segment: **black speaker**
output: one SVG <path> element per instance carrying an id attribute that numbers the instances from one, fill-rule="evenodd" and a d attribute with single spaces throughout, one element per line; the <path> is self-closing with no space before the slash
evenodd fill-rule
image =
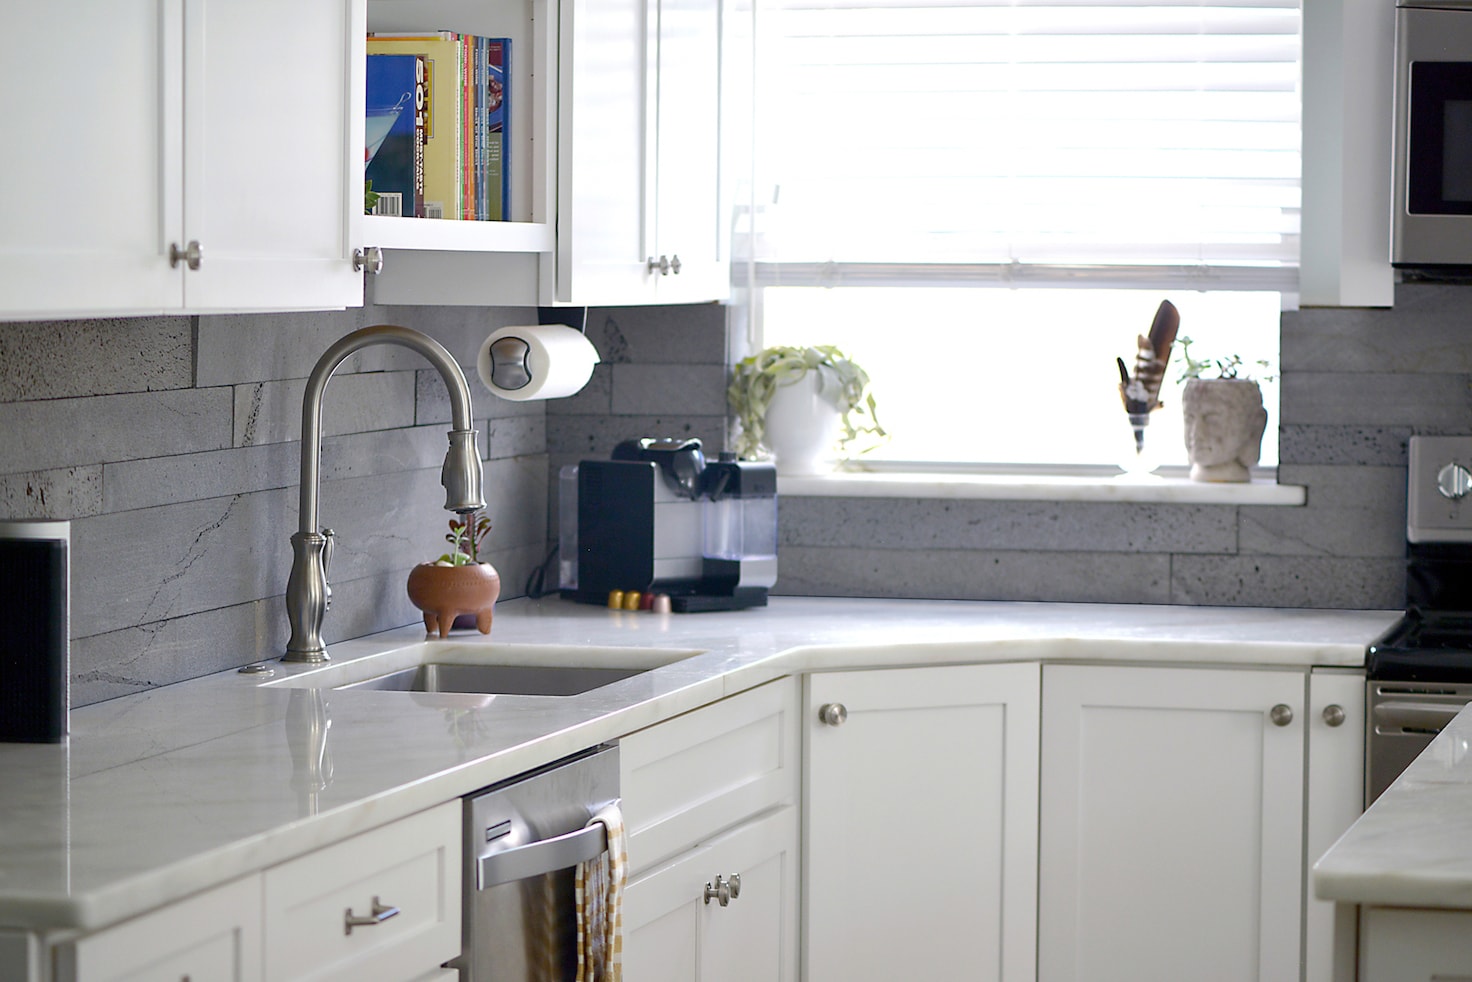
<path id="1" fill-rule="evenodd" d="M 67 735 L 69 651 L 68 594 L 69 522 L 0 522 L 0 722 L 0 742 L 63 742 Z"/>

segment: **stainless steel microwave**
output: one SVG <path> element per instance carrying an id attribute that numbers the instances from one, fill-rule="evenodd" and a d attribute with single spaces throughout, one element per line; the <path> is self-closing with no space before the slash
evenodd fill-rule
<path id="1" fill-rule="evenodd" d="M 1402 267 L 1472 266 L 1472 0 L 1400 0 L 1396 10 L 1396 46 L 1392 263 Z"/>

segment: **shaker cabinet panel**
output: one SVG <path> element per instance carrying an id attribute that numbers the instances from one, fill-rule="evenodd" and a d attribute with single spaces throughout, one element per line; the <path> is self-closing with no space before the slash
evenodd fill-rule
<path id="1" fill-rule="evenodd" d="M 67 0 L 49 4 L 7 4 L 0 12 L 0 77 L 8 92 L 20 94 L 5 120 L 9 153 L 0 166 L 12 193 L 0 234 L 0 319 L 203 311 L 340 307 L 362 303 L 362 280 L 350 261 L 361 205 L 363 0 L 114 0 Z"/>
<path id="2" fill-rule="evenodd" d="M 249 876 L 83 938 L 57 951 L 58 982 L 147 982 L 187 978 L 194 982 L 257 982 L 261 979 L 262 897 L 260 877 Z"/>
<path id="3" fill-rule="evenodd" d="M 807 719 L 803 890 L 806 931 L 804 977 L 811 982 L 892 982 L 897 979 L 1033 980 L 1035 969 L 1039 668 L 1038 664 L 995 664 L 812 674 L 808 676 L 804 711 Z"/>
<path id="4" fill-rule="evenodd" d="M 0 317 L 41 317 L 69 312 L 178 309 L 183 299 L 182 277 L 164 261 L 169 237 L 177 235 L 182 213 L 182 26 L 179 0 L 115 0 L 107 3 L 67 0 L 47 4 L 9 3 L 0 6 L 0 88 L 12 96 L 4 114 L 7 152 L 0 168 L 9 191 L 0 228 Z"/>
<path id="5" fill-rule="evenodd" d="M 1043 732 L 1039 856 L 1039 979 L 1048 982 L 1199 978 L 1210 965 L 1210 977 L 1219 981 L 1299 978 L 1303 847 L 1304 673 L 1294 672 L 1050 665 L 1043 672 Z"/>
<path id="6" fill-rule="evenodd" d="M 790 805 L 757 818 L 634 879 L 627 885 L 624 904 L 624 978 L 649 982 L 797 982 L 797 810 Z"/>

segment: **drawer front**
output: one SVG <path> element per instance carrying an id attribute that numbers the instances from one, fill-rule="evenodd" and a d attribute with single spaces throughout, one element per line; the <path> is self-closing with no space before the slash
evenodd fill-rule
<path id="1" fill-rule="evenodd" d="M 624 737 L 620 742 L 623 810 L 628 836 L 629 870 L 634 873 L 710 838 L 753 815 L 797 799 L 799 761 L 799 688 L 797 679 L 787 677 Z"/>
<path id="2" fill-rule="evenodd" d="M 406 979 L 424 975 L 458 954 L 460 947 L 460 802 L 454 801 L 272 868 L 264 873 L 265 913 L 265 977 L 272 980 L 396 978 Z M 399 912 L 373 923 L 349 925 L 349 918 L 369 919 L 393 907 Z"/>
<path id="3" fill-rule="evenodd" d="M 189 978 L 192 982 L 258 982 L 261 978 L 261 882 L 258 876 L 249 876 L 83 938 L 57 952 L 58 978 L 75 982 L 142 982 L 148 980 Z"/>

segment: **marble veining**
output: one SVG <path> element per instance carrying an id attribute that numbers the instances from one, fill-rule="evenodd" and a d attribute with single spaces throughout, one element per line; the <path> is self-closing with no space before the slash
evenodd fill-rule
<path id="1" fill-rule="evenodd" d="M 859 667 L 1051 659 L 1299 666 L 1362 664 L 1366 644 L 1394 620 L 1396 612 L 1113 605 L 775 598 L 767 609 L 722 614 L 664 615 L 609 610 L 551 599 L 500 604 L 491 636 L 455 636 L 456 657 L 537 654 L 569 659 L 568 646 L 644 651 L 649 672 L 572 697 L 491 696 L 312 688 L 309 667 L 279 664 L 268 682 L 231 671 L 76 709 L 66 747 L 0 744 L 0 926 L 35 929 L 100 927 L 239 876 L 251 873 L 785 674 Z M 424 656 L 424 632 L 408 628 L 330 646 L 334 673 L 361 673 L 360 659 L 375 658 L 377 667 Z M 331 720 L 325 747 L 311 743 L 314 712 Z"/>

